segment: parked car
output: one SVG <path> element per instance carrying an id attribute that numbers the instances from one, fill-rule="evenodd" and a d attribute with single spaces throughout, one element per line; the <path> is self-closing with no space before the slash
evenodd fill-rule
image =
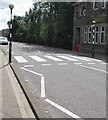
<path id="1" fill-rule="evenodd" d="M 8 45 L 8 39 L 5 37 L 0 37 L 0 45 Z"/>

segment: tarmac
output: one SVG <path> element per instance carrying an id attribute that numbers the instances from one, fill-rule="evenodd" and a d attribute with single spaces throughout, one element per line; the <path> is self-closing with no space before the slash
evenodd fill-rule
<path id="1" fill-rule="evenodd" d="M 20 119 L 27 118 L 35 120 L 38 120 L 35 118 L 37 118 L 34 112 L 34 110 L 32 110 L 32 108 L 29 103 L 26 96 L 25 95 L 16 77 L 12 69 L 10 63 L 9 65 L 7 57 L 4 53 L 0 47 L 0 119 L 2 119 L 4 120 L 8 118 L 10 120 L 9 118 L 11 118 L 13 120 L 16 118 L 19 120 Z M 106 62 L 107 62 L 106 55 L 102 56 L 104 55 L 97 55 L 96 53 L 95 58 L 100 59 Z M 72 54 L 77 55 L 87 56 L 91 56 L 91 54 L 85 53 L 76 52 L 72 52 Z"/>
<path id="2" fill-rule="evenodd" d="M 2 120 L 9 118 L 13 118 L 13 120 L 16 118 L 21 118 L 19 119 L 27 118 L 31 118 L 36 119 L 31 107 L 30 106 L 28 101 L 27 100 L 25 95 L 20 86 L 20 85 L 17 80 L 6 57 L 6 56 L 0 48 L 0 119 L 4 119 Z"/>

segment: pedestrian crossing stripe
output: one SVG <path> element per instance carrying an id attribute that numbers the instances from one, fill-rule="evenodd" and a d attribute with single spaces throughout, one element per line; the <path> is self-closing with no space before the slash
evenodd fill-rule
<path id="1" fill-rule="evenodd" d="M 83 60 L 89 62 L 93 60 L 83 57 L 79 56 L 74 56 L 70 55 L 68 56 L 76 59 Z"/>
<path id="2" fill-rule="evenodd" d="M 57 57 L 49 55 L 44 55 L 46 56 L 42 56 L 44 57 L 57 62 L 57 61 L 60 62 L 65 61 L 63 60 L 76 61 L 74 62 L 81 60 L 89 62 L 91 61 L 100 62 L 100 60 L 95 60 L 90 58 L 77 56 L 67 55 L 69 56 L 61 55 L 57 55 Z M 18 63 L 24 63 L 29 62 L 22 56 L 14 56 L 14 57 Z M 46 62 L 47 60 L 38 56 L 29 56 L 29 57 L 38 62 Z M 105 64 L 104 62 L 103 64 Z M 62 59 L 61 60 L 61 58 L 62 58 Z M 90 62 L 90 64 L 91 64 L 91 63 Z M 93 64 L 94 64 L 94 63 L 93 62 Z"/>
<path id="3" fill-rule="evenodd" d="M 46 62 L 46 60 L 38 56 L 30 56 L 30 57 L 38 62 Z"/>
<path id="4" fill-rule="evenodd" d="M 19 63 L 23 63 L 28 62 L 26 59 L 21 56 L 14 56 L 14 57 L 17 61 Z"/>
<path id="5" fill-rule="evenodd" d="M 58 57 L 71 61 L 77 61 L 79 60 L 75 59 L 65 56 L 58 56 Z"/>
<path id="6" fill-rule="evenodd" d="M 64 60 L 51 56 L 45 56 L 45 57 L 55 61 L 62 61 Z"/>

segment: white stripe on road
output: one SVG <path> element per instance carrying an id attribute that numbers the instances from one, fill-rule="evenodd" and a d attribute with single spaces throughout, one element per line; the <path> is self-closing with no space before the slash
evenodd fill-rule
<path id="1" fill-rule="evenodd" d="M 70 57 L 82 60 L 87 61 L 91 61 L 93 60 L 83 57 L 75 56 L 69 55 Z"/>
<path id="2" fill-rule="evenodd" d="M 35 65 L 24 65 L 24 67 L 33 67 Z"/>
<path id="3" fill-rule="evenodd" d="M 106 63 L 102 63 L 100 64 L 107 65 L 107 63 Z"/>
<path id="4" fill-rule="evenodd" d="M 90 69 L 94 70 L 105 73 L 108 73 L 107 71 L 95 68 L 83 65 L 79 65 L 79 66 Z"/>
<path id="5" fill-rule="evenodd" d="M 44 76 L 41 74 L 34 71 L 32 71 L 23 67 L 20 68 L 28 72 L 32 73 L 41 77 L 41 97 L 45 97 L 46 96 L 45 93 L 45 85 Z"/>
<path id="6" fill-rule="evenodd" d="M 71 61 L 77 61 L 79 60 L 75 59 L 65 56 L 58 56 L 58 57 Z"/>
<path id="7" fill-rule="evenodd" d="M 41 78 L 41 97 L 45 97 L 45 83 L 43 75 Z"/>
<path id="8" fill-rule="evenodd" d="M 67 65 L 67 63 L 59 63 L 59 65 Z"/>
<path id="9" fill-rule="evenodd" d="M 14 57 L 17 61 L 19 63 L 23 63 L 28 62 L 26 59 L 21 56 L 14 56 Z"/>
<path id="10" fill-rule="evenodd" d="M 46 60 L 42 58 L 41 58 L 38 56 L 30 56 L 30 57 L 38 62 L 45 62 Z"/>
<path id="11" fill-rule="evenodd" d="M 68 115 L 73 118 L 80 118 L 80 117 L 66 109 L 59 105 L 48 99 L 45 99 L 45 101 L 55 107 Z"/>
<path id="12" fill-rule="evenodd" d="M 98 62 L 102 62 L 102 60 L 100 60 L 93 58 L 84 57 L 82 58 L 86 58 L 90 60 Z"/>
<path id="13" fill-rule="evenodd" d="M 52 64 L 42 64 L 42 66 L 50 66 Z"/>
<path id="14" fill-rule="evenodd" d="M 45 56 L 45 57 L 55 61 L 62 61 L 64 60 L 51 56 Z"/>
<path id="15" fill-rule="evenodd" d="M 34 71 L 32 71 L 23 67 L 20 68 L 26 71 L 40 76 L 40 77 L 43 76 L 43 75 Z"/>

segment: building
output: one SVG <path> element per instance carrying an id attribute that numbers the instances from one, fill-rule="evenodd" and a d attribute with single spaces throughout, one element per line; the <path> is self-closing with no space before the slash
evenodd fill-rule
<path id="1" fill-rule="evenodd" d="M 0 31 L 0 36 L 7 37 L 8 37 L 9 33 L 9 29 L 4 29 Z"/>
<path id="2" fill-rule="evenodd" d="M 108 9 L 108 2 L 103 1 L 99 2 L 94 1 L 90 2 L 85 1 L 81 2 L 74 4 L 74 16 L 73 39 L 73 47 L 75 51 L 75 48 L 76 44 L 80 44 L 80 51 L 85 52 L 87 52 L 89 54 L 93 53 L 106 54 L 106 45 L 108 41 L 107 29 L 108 23 L 107 13 Z"/>

